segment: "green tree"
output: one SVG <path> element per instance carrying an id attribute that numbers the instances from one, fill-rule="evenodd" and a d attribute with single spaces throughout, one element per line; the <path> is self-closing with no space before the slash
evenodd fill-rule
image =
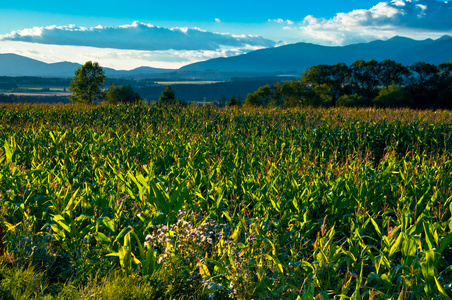
<path id="1" fill-rule="evenodd" d="M 408 68 L 412 71 L 411 82 L 409 88 L 411 95 L 415 102 L 417 107 L 424 109 L 430 107 L 436 107 L 438 100 L 438 96 L 440 93 L 440 76 L 438 66 L 431 64 L 423 62 L 417 62 Z"/>
<path id="2" fill-rule="evenodd" d="M 105 79 L 104 71 L 97 62 L 88 61 L 84 65 L 79 68 L 75 70 L 73 79 L 70 84 L 69 90 L 74 94 L 70 97 L 70 101 L 90 104 L 104 100 L 105 94 L 103 90 Z"/>
<path id="3" fill-rule="evenodd" d="M 387 59 L 379 63 L 379 79 L 381 85 L 387 88 L 391 85 L 403 85 L 406 81 L 410 74 L 408 67 L 405 66 L 400 63 L 395 62 L 395 61 Z"/>
<path id="4" fill-rule="evenodd" d="M 248 95 L 245 100 L 245 106 L 265 106 L 269 105 L 274 94 L 274 90 L 267 84 L 267 85 L 258 88 L 258 90 L 253 93 Z"/>
<path id="5" fill-rule="evenodd" d="M 118 86 L 114 83 L 112 83 L 108 90 L 106 94 L 106 98 L 107 102 L 111 104 L 122 103 L 133 103 L 137 102 L 140 98 L 139 93 L 135 93 L 130 85 Z"/>
<path id="6" fill-rule="evenodd" d="M 302 99 L 299 97 L 295 95 L 288 95 L 290 96 L 285 96 L 284 99 L 283 106 L 284 108 L 297 107 L 302 105 Z"/>
<path id="7" fill-rule="evenodd" d="M 120 87 L 118 86 L 114 83 L 112 83 L 109 88 L 106 94 L 106 99 L 107 103 L 111 104 L 115 104 L 118 103 L 121 97 Z"/>
<path id="8" fill-rule="evenodd" d="M 379 63 L 375 60 L 369 60 L 367 63 L 363 60 L 354 61 L 350 67 L 351 75 L 350 82 L 353 92 L 362 96 L 372 99 L 376 97 L 378 93 L 379 77 Z"/>
<path id="9" fill-rule="evenodd" d="M 334 105 L 333 101 L 334 97 L 334 93 L 330 86 L 326 84 L 321 84 L 323 85 L 316 85 L 314 88 L 315 97 L 311 102 L 310 104 L 314 106 L 332 106 Z"/>
<path id="10" fill-rule="evenodd" d="M 413 102 L 411 98 L 404 88 L 400 86 L 395 85 L 391 85 L 388 87 L 383 87 L 380 91 L 378 95 L 374 100 L 374 105 L 378 107 L 409 107 L 413 106 Z"/>
<path id="11" fill-rule="evenodd" d="M 336 106 L 351 107 L 361 107 L 370 106 L 372 105 L 372 101 L 365 97 L 357 94 L 354 94 L 350 95 L 344 94 L 337 100 L 336 105 Z"/>
<path id="12" fill-rule="evenodd" d="M 336 100 L 345 93 L 345 89 L 348 87 L 348 83 L 350 75 L 350 68 L 346 64 L 342 63 L 338 63 L 334 65 L 321 64 L 308 68 L 302 75 L 302 81 L 306 86 L 311 87 L 327 85 L 331 90 L 331 99 L 332 105 L 335 105 Z"/>
<path id="13" fill-rule="evenodd" d="M 437 106 L 443 108 L 452 109 L 452 62 L 445 63 L 441 63 L 438 67 L 439 73 L 439 83 L 438 81 L 439 88 L 439 92 Z"/>
<path id="14" fill-rule="evenodd" d="M 234 96 L 228 101 L 228 105 L 229 107 L 236 106 L 240 106 L 241 104 L 241 102 L 239 98 Z"/>
<path id="15" fill-rule="evenodd" d="M 331 70 L 331 66 L 326 64 L 320 64 L 307 68 L 306 70 L 302 75 L 302 82 L 308 86 L 313 87 L 317 85 L 330 84 L 329 77 L 332 71 Z"/>
<path id="16" fill-rule="evenodd" d="M 172 104 L 176 102 L 176 97 L 174 91 L 172 90 L 170 85 L 169 84 L 163 92 L 162 90 L 162 94 L 160 97 L 158 101 L 159 104 Z"/>
<path id="17" fill-rule="evenodd" d="M 301 84 L 299 80 L 294 80 L 292 81 L 287 81 L 282 84 L 277 85 L 276 93 L 275 98 L 279 100 L 279 107 L 282 103 L 282 106 L 286 108 L 291 107 L 301 106 L 302 102 L 302 93 L 300 90 L 300 86 Z"/>

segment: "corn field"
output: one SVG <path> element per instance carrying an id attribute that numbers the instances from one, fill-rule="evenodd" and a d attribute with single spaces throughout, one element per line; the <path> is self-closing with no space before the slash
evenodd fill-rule
<path id="1" fill-rule="evenodd" d="M 452 113 L 448 111 L 431 111 L 368 109 L 283 109 L 149 106 L 2 105 L 0 109 L 0 224 L 3 231 L 1 270 L 26 269 L 42 283 L 39 288 L 25 287 L 17 293 L 28 298 L 41 297 L 96 299 L 106 298 L 101 283 L 94 288 L 92 284 L 115 273 L 117 280 L 133 280 L 139 283 L 145 298 L 209 299 L 452 299 Z M 0 298 L 15 299 L 12 288 L 8 288 L 6 270 L 0 273 Z"/>

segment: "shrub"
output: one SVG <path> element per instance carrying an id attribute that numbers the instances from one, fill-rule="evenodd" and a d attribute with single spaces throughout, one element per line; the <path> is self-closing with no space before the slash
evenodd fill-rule
<path id="1" fill-rule="evenodd" d="M 340 107 L 358 107 L 371 106 L 372 102 L 368 99 L 362 96 L 355 94 L 351 94 L 353 95 L 343 95 L 337 100 L 336 105 Z"/>
<path id="2" fill-rule="evenodd" d="M 380 107 L 409 107 L 413 106 L 413 102 L 409 95 L 403 87 L 395 85 L 391 85 L 387 88 L 385 87 L 381 89 L 377 97 L 373 101 L 375 106 Z"/>

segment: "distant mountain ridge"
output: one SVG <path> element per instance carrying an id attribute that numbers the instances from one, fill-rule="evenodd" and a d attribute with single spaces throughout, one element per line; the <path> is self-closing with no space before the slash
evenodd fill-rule
<path id="1" fill-rule="evenodd" d="M 225 58 L 217 58 L 184 66 L 178 70 L 141 67 L 128 71 L 104 68 L 107 77 L 127 77 L 144 78 L 148 75 L 154 78 L 160 77 L 170 79 L 208 79 L 208 74 L 215 74 L 215 79 L 228 78 L 233 74 L 237 76 L 243 75 L 264 76 L 268 74 L 289 73 L 300 74 L 309 67 L 320 64 L 335 64 L 339 62 L 349 64 L 357 60 L 366 60 L 374 59 L 378 61 L 386 59 L 391 59 L 406 65 L 410 65 L 419 61 L 435 64 L 452 61 L 452 37 L 444 36 L 436 40 L 428 39 L 420 41 L 404 37 L 397 36 L 385 41 L 378 40 L 367 43 L 354 44 L 345 46 L 324 46 L 308 43 L 299 43 L 258 50 L 237 56 Z M 73 77 L 75 69 L 81 64 L 66 62 L 52 63 L 50 64 L 15 54 L 0 54 L 0 76 L 28 76 L 51 77 Z"/>
<path id="2" fill-rule="evenodd" d="M 68 62 L 48 63 L 43 62 L 19 55 L 9 53 L 7 54 L 0 54 L 0 76 L 28 76 L 51 77 L 70 77 L 74 76 L 74 71 L 81 66 L 80 64 Z M 175 71 L 172 69 L 162 69 L 147 67 L 141 67 L 128 71 L 109 68 L 104 68 L 106 76 L 125 76 L 145 74 L 165 73 Z"/>
<path id="3" fill-rule="evenodd" d="M 67 77 L 71 73 L 73 74 L 75 69 L 81 65 L 75 63 L 63 62 L 56 63 L 50 64 L 46 63 L 26 57 L 14 54 L 7 53 L 9 54 L 0 54 L 0 76 L 40 76 L 45 77 L 49 76 L 58 77 Z"/>
<path id="4" fill-rule="evenodd" d="M 308 43 L 299 43 L 286 45 L 278 47 L 258 50 L 245 54 L 233 57 L 223 58 L 218 58 L 196 63 L 182 67 L 180 70 L 187 71 L 192 71 L 211 70 L 235 72 L 244 71 L 274 72 L 279 71 L 283 72 L 296 71 L 301 73 L 309 67 L 314 65 L 323 64 L 335 64 L 341 62 L 349 64 L 357 60 L 368 60 L 373 59 L 380 61 L 387 59 L 391 59 L 406 65 L 410 65 L 415 62 L 422 61 L 434 64 L 438 64 L 443 62 L 452 61 L 452 38 L 448 35 L 436 40 L 430 39 L 419 41 L 404 37 L 397 36 L 385 41 L 378 40 L 367 43 L 355 44 L 344 46 L 324 46 Z"/>

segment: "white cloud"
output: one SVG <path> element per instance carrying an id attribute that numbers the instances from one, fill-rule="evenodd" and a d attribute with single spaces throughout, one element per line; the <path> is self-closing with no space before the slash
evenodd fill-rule
<path id="1" fill-rule="evenodd" d="M 302 21 L 290 24 L 282 19 L 267 20 L 270 22 L 283 25 L 282 29 L 287 32 L 291 28 L 291 33 L 298 32 L 299 40 L 309 41 L 322 44 L 331 45 L 342 45 L 387 38 L 397 35 L 401 35 L 414 38 L 436 38 L 446 34 L 452 34 L 452 1 L 447 2 L 434 0 L 395 0 L 388 2 L 381 2 L 377 4 L 369 9 L 361 9 L 343 13 L 338 13 L 331 19 L 320 18 L 310 15 L 306 16 Z"/>
<path id="2" fill-rule="evenodd" d="M 153 51 L 168 50 L 217 50 L 224 46 L 233 47 L 246 47 L 249 45 L 262 48 L 275 46 L 274 42 L 259 36 L 244 35 L 242 36 L 236 36 L 229 34 L 214 33 L 205 31 L 198 28 L 173 28 L 169 29 L 139 22 L 133 22 L 132 24 L 115 27 L 110 27 L 98 26 L 89 28 L 72 25 L 66 26 L 59 26 L 37 27 L 12 32 L 6 35 L 0 36 L 1 40 L 15 41 L 19 41 L 42 44 L 85 46 L 103 48 L 128 49 L 135 50 Z"/>
<path id="3" fill-rule="evenodd" d="M 392 4 L 396 6 L 401 7 L 405 6 L 405 2 L 400 0 L 396 0 L 392 1 Z"/>
<path id="4" fill-rule="evenodd" d="M 295 23 L 291 20 L 286 20 L 279 18 L 277 19 L 268 19 L 268 22 L 272 23 L 276 23 L 283 24 L 293 25 Z"/>
<path id="5" fill-rule="evenodd" d="M 221 23 L 221 20 L 219 18 L 215 18 L 215 22 L 220 23 Z"/>

